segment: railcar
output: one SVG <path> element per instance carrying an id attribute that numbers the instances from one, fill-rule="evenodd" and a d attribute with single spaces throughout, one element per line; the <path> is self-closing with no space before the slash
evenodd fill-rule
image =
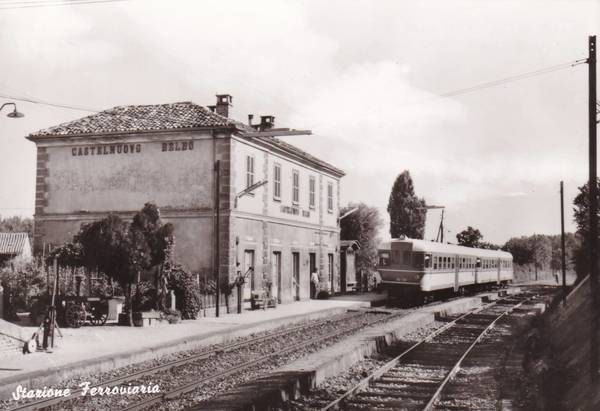
<path id="1" fill-rule="evenodd" d="M 441 294 L 457 293 L 461 294 L 470 289 L 489 289 L 495 286 L 504 287 L 513 280 L 513 259 L 511 254 L 503 251 L 480 249 L 415 239 L 399 238 L 384 244 L 379 250 L 379 263 L 378 270 L 381 276 L 383 288 L 387 290 L 390 296 L 411 299 L 420 302 L 430 300 Z"/>

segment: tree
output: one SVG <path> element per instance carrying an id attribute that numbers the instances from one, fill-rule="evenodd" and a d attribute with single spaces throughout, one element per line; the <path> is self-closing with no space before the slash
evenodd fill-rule
<path id="1" fill-rule="evenodd" d="M 574 262 L 578 280 L 580 280 L 588 274 L 589 270 L 589 260 L 588 256 L 589 240 L 589 204 L 588 199 L 589 187 L 587 183 L 580 187 L 579 188 L 579 192 L 574 200 L 574 218 L 577 228 L 576 232 L 581 240 L 578 246 L 574 251 Z M 600 200 L 600 178 L 597 182 L 599 197 Z M 598 220 L 600 223 L 600 218 Z"/>
<path id="2" fill-rule="evenodd" d="M 150 254 L 150 260 L 144 269 L 156 268 L 155 283 L 155 309 L 164 309 L 165 307 L 167 281 L 164 271 L 164 265 L 167 260 L 170 259 L 174 242 L 173 233 L 174 229 L 172 224 L 168 223 L 163 225 L 160 216 L 160 212 L 156 205 L 152 203 L 146 203 L 142 209 L 134 217 L 131 226 L 131 230 L 137 233 L 146 241 Z"/>
<path id="3" fill-rule="evenodd" d="M 91 223 L 83 225 L 75 240 L 82 245 L 82 261 L 88 270 L 98 270 L 117 281 L 126 288 L 126 305 L 129 311 L 129 324 L 133 326 L 132 299 L 132 284 L 137 281 L 140 271 L 150 263 L 150 251 L 143 235 L 139 230 L 129 230 L 129 224 L 116 215 L 110 214 L 107 218 Z"/>
<path id="4" fill-rule="evenodd" d="M 368 271 L 374 268 L 377 262 L 377 240 L 376 240 L 378 229 L 382 224 L 382 220 L 380 216 L 377 208 L 369 206 L 363 203 L 352 203 L 341 209 L 340 214 L 343 214 L 355 208 L 359 209 L 341 220 L 340 221 L 341 232 L 340 236 L 342 240 L 358 240 L 362 248 L 356 252 L 356 268 L 363 269 Z"/>
<path id="5" fill-rule="evenodd" d="M 529 237 L 523 236 L 521 237 L 515 237 L 508 240 L 503 247 L 503 250 L 510 252 L 513 256 L 513 260 L 515 264 L 522 265 L 531 264 L 533 261 L 533 250 L 530 244 Z"/>
<path id="6" fill-rule="evenodd" d="M 414 190 L 412 179 L 407 169 L 396 178 L 390 194 L 387 210 L 390 216 L 390 233 L 392 238 L 397 238 L 402 235 L 404 235 L 410 238 L 422 239 L 424 235 L 425 222 L 426 218 L 425 200 L 416 196 Z"/>
<path id="7" fill-rule="evenodd" d="M 29 239 L 33 238 L 33 220 L 30 218 L 23 218 L 19 216 L 15 216 L 11 217 L 3 218 L 0 215 L 0 232 L 24 232 L 28 233 Z"/>
<path id="8" fill-rule="evenodd" d="M 467 228 L 456 235 L 457 239 L 459 245 L 469 247 L 477 247 L 479 243 L 483 236 L 479 230 L 469 226 Z"/>

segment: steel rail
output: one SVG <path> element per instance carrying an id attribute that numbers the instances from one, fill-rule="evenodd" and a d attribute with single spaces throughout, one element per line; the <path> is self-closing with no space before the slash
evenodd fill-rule
<path id="1" fill-rule="evenodd" d="M 252 345 L 264 341 L 280 337 L 303 329 L 315 327 L 333 321 L 330 319 L 325 319 L 312 323 L 305 323 L 291 328 L 287 328 L 281 331 L 227 344 L 221 344 L 188 357 L 167 362 L 156 366 L 126 374 L 121 376 L 102 381 L 93 385 L 90 385 L 89 389 L 110 386 L 114 386 L 131 381 L 163 371 L 190 363 L 207 359 L 224 352 L 228 352 L 244 346 Z M 9 409 L 9 411 L 30 411 L 42 409 L 58 404 L 83 397 L 84 389 L 76 389 L 71 391 L 71 395 L 67 397 L 53 397 L 23 404 Z M 339 322 L 344 321 L 362 316 L 367 311 L 359 311 L 351 315 L 346 316 L 334 322 Z"/>
<path id="2" fill-rule="evenodd" d="M 331 332 L 327 334 L 312 338 L 307 341 L 302 341 L 279 351 L 267 354 L 228 369 L 194 381 L 183 385 L 175 389 L 154 397 L 147 398 L 141 401 L 125 407 L 121 408 L 122 411 L 132 411 L 145 410 L 154 405 L 159 404 L 166 400 L 172 400 L 205 384 L 218 379 L 234 374 L 278 356 L 284 355 L 291 352 L 349 333 L 359 329 L 374 325 L 380 322 L 387 321 L 393 318 L 404 316 L 408 313 L 404 311 L 386 315 L 385 317 L 376 319 L 365 324 L 355 325 Z M 186 409 L 202 409 L 190 407 Z"/>
<path id="3" fill-rule="evenodd" d="M 336 399 L 327 404 L 327 405 L 319 410 L 326 411 L 338 409 L 342 403 L 352 397 L 355 393 L 368 387 L 372 381 L 379 378 L 388 371 L 395 367 L 404 357 L 422 345 L 430 341 L 437 336 L 457 324 L 457 322 L 471 315 L 476 314 L 497 304 L 513 296 L 507 296 L 472 310 L 462 315 L 446 324 L 442 327 L 432 332 L 422 339 L 414 344 L 363 379 L 356 384 L 350 389 Z M 517 304 L 520 305 L 526 301 L 526 300 Z M 510 311 L 517 307 L 513 306 Z"/>
<path id="4" fill-rule="evenodd" d="M 485 328 L 467 349 L 447 374 L 432 397 L 422 411 L 431 411 L 436 403 L 439 399 L 444 389 L 447 385 L 460 369 L 463 361 L 470 353 L 473 349 L 496 324 L 499 320 L 510 313 L 515 309 L 519 307 L 532 298 L 528 298 L 517 304 L 512 306 L 497 317 Z"/>

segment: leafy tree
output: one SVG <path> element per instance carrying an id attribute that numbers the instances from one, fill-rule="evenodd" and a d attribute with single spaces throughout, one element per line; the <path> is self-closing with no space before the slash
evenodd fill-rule
<path id="1" fill-rule="evenodd" d="M 401 234 L 411 238 L 422 239 L 424 236 L 425 223 L 426 217 L 425 200 L 416 196 L 414 190 L 412 179 L 407 169 L 396 178 L 390 194 L 387 210 L 390 216 L 390 233 L 392 238 L 398 238 Z"/>
<path id="2" fill-rule="evenodd" d="M 528 236 L 523 236 L 521 237 L 515 237 L 508 240 L 503 247 L 503 250 L 510 252 L 513 256 L 513 260 L 515 264 L 522 265 L 531 264 L 533 261 L 533 250 Z"/>
<path id="3" fill-rule="evenodd" d="M 19 216 L 15 216 L 4 218 L 0 217 L 0 232 L 24 232 L 28 233 L 29 239 L 33 238 L 33 219 L 29 218 L 24 218 Z"/>
<path id="4" fill-rule="evenodd" d="M 91 223 L 83 225 L 75 240 L 82 245 L 82 260 L 85 267 L 89 270 L 97 269 L 126 287 L 126 305 L 129 309 L 129 323 L 133 326 L 132 309 L 132 284 L 137 281 L 140 271 L 150 263 L 150 253 L 143 235 L 139 230 L 129 230 L 129 224 L 116 215 L 110 214 L 107 218 Z"/>
<path id="5" fill-rule="evenodd" d="M 81 244 L 74 242 L 65 242 L 60 246 L 55 248 L 50 252 L 46 258 L 46 264 L 51 265 L 56 257 L 58 264 L 64 267 L 68 267 L 73 269 L 79 267 L 83 266 L 83 260 L 82 249 Z"/>
<path id="6" fill-rule="evenodd" d="M 167 280 L 164 274 L 164 264 L 171 256 L 174 242 L 173 233 L 174 229 L 172 224 L 168 223 L 163 225 L 160 218 L 160 212 L 156 205 L 152 203 L 146 203 L 140 212 L 136 213 L 130 228 L 133 233 L 139 237 L 140 243 L 146 242 L 149 252 L 150 259 L 143 269 L 149 269 L 156 266 L 156 272 L 154 289 L 156 294 L 155 297 L 155 308 L 160 309 L 165 309 L 166 290 Z"/>
<path id="7" fill-rule="evenodd" d="M 342 208 L 340 212 L 341 215 L 355 208 L 359 209 L 341 220 L 340 221 L 341 232 L 340 236 L 342 240 L 358 240 L 362 248 L 356 252 L 356 265 L 357 269 L 363 269 L 369 271 L 374 268 L 377 263 L 377 236 L 378 228 L 383 224 L 377 208 L 369 206 L 363 203 L 351 203 L 347 206 Z"/>
<path id="8" fill-rule="evenodd" d="M 589 186 L 587 182 L 584 186 L 579 187 L 579 192 L 574 200 L 574 218 L 577 228 L 576 232 L 581 240 L 574 252 L 573 257 L 578 280 L 581 279 L 587 275 L 589 271 L 589 261 L 588 254 L 589 242 L 588 238 L 589 234 L 589 204 L 588 200 L 589 190 Z M 597 182 L 599 197 L 600 201 L 600 178 Z M 600 222 L 600 211 L 598 221 Z"/>
<path id="9" fill-rule="evenodd" d="M 472 247 L 477 247 L 479 243 L 483 236 L 479 230 L 469 226 L 467 228 L 456 235 L 457 239 L 459 245 L 463 246 Z"/>

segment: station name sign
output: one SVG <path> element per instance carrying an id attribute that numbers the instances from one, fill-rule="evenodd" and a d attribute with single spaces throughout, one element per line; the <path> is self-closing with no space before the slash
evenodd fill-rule
<path id="1" fill-rule="evenodd" d="M 141 144 L 101 144 L 103 145 L 84 146 L 78 147 L 74 147 L 71 149 L 72 153 L 72 156 L 107 155 L 118 154 L 126 154 L 141 153 Z"/>
<path id="2" fill-rule="evenodd" d="M 101 144 L 73 147 L 71 150 L 72 156 L 92 156 L 103 155 L 126 154 L 130 154 L 141 153 L 142 149 L 142 145 L 138 143 L 133 144 Z M 174 142 L 161 142 L 161 152 L 174 151 L 192 151 L 194 148 L 194 141 L 176 141 Z"/>

